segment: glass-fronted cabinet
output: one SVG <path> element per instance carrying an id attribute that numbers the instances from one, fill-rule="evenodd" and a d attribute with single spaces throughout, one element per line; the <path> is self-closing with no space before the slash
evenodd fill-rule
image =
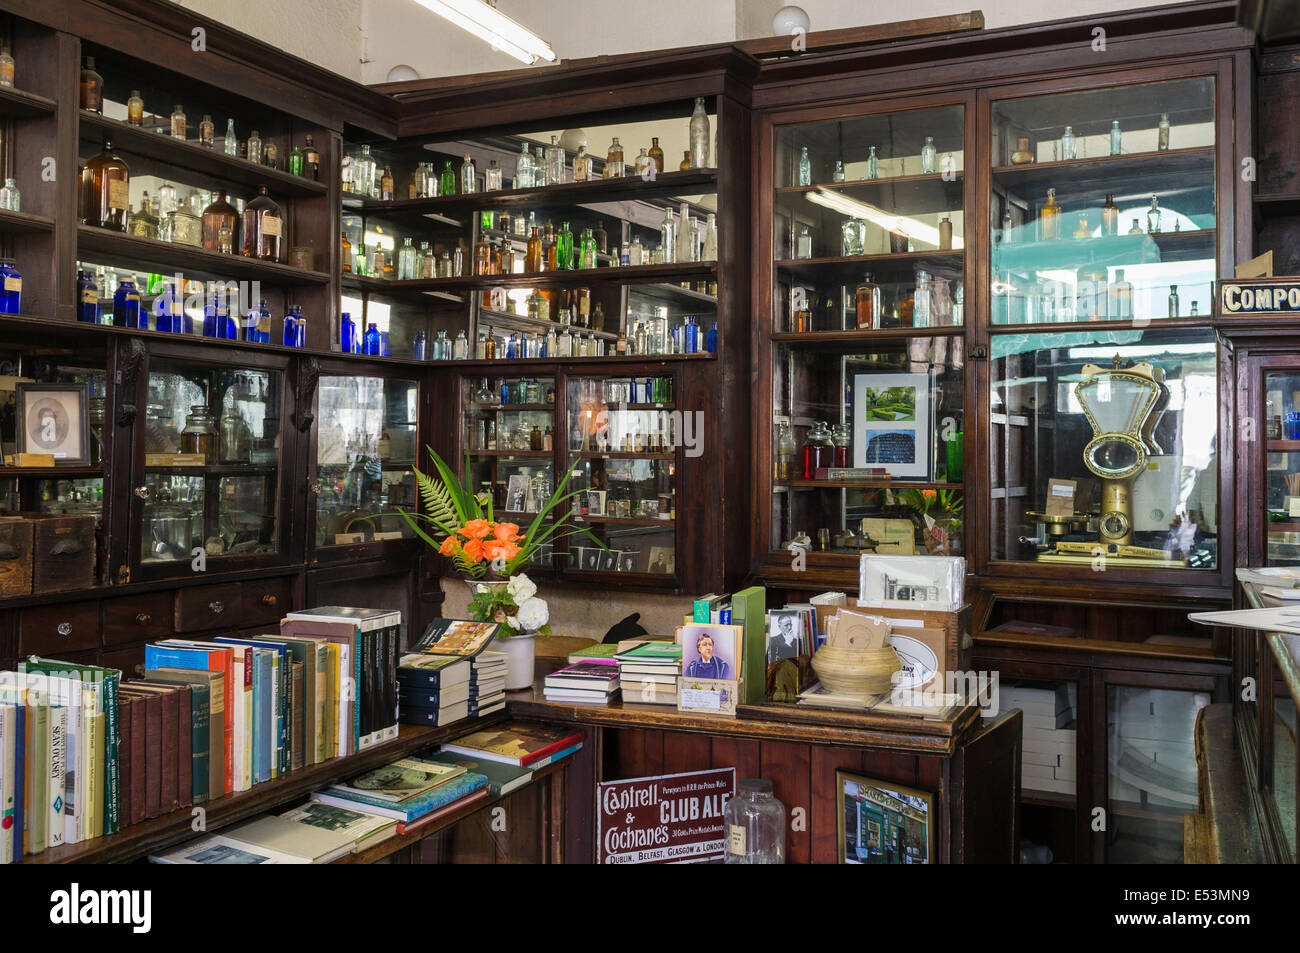
<path id="1" fill-rule="evenodd" d="M 1216 171 L 1215 80 L 1208 76 L 994 101 L 992 105 L 991 182 L 991 323 L 1025 325 L 1097 321 L 1146 321 L 1210 315 L 1216 276 Z"/>
<path id="2" fill-rule="evenodd" d="M 357 546 L 415 536 L 398 510 L 414 511 L 418 503 L 413 465 L 424 470 L 432 465 L 422 457 L 419 441 L 419 381 L 402 377 L 330 368 L 321 373 L 316 392 L 314 463 L 313 504 L 310 508 L 310 545 L 316 560 L 355 554 Z"/>
<path id="3" fill-rule="evenodd" d="M 144 474 L 133 490 L 141 505 L 136 571 L 132 580 L 190 573 L 197 559 L 211 570 L 222 564 L 229 568 L 285 559 L 287 526 L 281 496 L 283 466 L 281 441 L 288 407 L 287 359 L 256 357 L 256 363 L 218 363 L 166 350 L 150 355 L 144 412 L 139 421 Z"/>
<path id="4" fill-rule="evenodd" d="M 463 438 L 472 472 L 471 485 L 492 497 L 494 517 L 525 526 L 543 507 L 555 485 L 554 452 L 556 448 L 555 422 L 556 380 L 553 376 L 510 376 L 461 380 L 465 431 Z M 542 551 L 537 563 L 548 566 L 550 553 Z"/>

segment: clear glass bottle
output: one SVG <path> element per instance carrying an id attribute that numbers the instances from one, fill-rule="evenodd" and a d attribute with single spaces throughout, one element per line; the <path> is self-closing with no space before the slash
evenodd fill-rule
<path id="1" fill-rule="evenodd" d="M 573 182 L 585 182 L 591 180 L 591 172 L 592 166 L 591 157 L 587 154 L 585 145 L 580 145 L 573 163 Z"/>
<path id="2" fill-rule="evenodd" d="M 239 151 L 238 144 L 233 118 L 228 118 L 227 126 L 224 139 L 224 151 L 227 156 L 237 156 Z"/>
<path id="3" fill-rule="evenodd" d="M 534 182 L 535 187 L 543 187 L 554 183 L 549 178 L 546 171 L 546 165 L 544 151 L 542 144 L 535 147 L 533 158 Z"/>
<path id="4" fill-rule="evenodd" d="M 263 165 L 273 169 L 280 169 L 278 147 L 275 141 L 271 139 L 263 139 Z"/>
<path id="5" fill-rule="evenodd" d="M 211 149 L 215 147 L 215 127 L 210 115 L 204 114 L 199 125 L 199 145 Z"/>
<path id="6" fill-rule="evenodd" d="M 613 137 L 611 145 L 608 150 L 603 174 L 605 178 L 617 178 L 625 175 L 624 156 L 623 148 L 619 142 L 618 137 Z"/>
<path id="7" fill-rule="evenodd" d="M 627 259 L 627 264 L 631 266 L 638 266 L 645 263 L 645 248 L 641 241 L 639 236 L 634 236 L 632 241 L 628 246 L 626 251 Z"/>
<path id="8" fill-rule="evenodd" d="M 186 202 L 180 202 L 171 214 L 170 230 L 172 242 L 193 247 L 202 247 L 203 236 L 201 212 L 203 208 L 201 196 L 195 191 Z"/>
<path id="9" fill-rule="evenodd" d="M 87 161 L 82 171 L 81 188 L 81 219 L 84 224 L 124 232 L 127 228 L 130 171 L 126 163 L 113 152 L 111 141 L 105 137 L 102 152 Z"/>
<path id="10" fill-rule="evenodd" d="M 940 250 L 950 250 L 952 247 L 952 231 L 953 227 L 949 216 L 945 215 L 941 220 L 939 224 L 939 244 L 938 246 Z"/>
<path id="11" fill-rule="evenodd" d="M 705 100 L 701 97 L 696 97 L 694 106 L 689 125 L 691 163 L 694 168 L 704 169 L 710 167 L 710 144 L 712 140 L 710 129 L 710 121 L 705 106 Z"/>
<path id="12" fill-rule="evenodd" d="M 284 244 L 284 219 L 279 205 L 270 198 L 266 185 L 261 185 L 257 196 L 246 204 L 242 215 L 244 256 L 267 261 L 282 262 Z"/>
<path id="13" fill-rule="evenodd" d="M 430 347 L 430 359 L 435 360 L 447 360 L 451 359 L 451 345 L 448 339 L 446 330 L 441 328 L 437 330 L 435 338 Z"/>
<path id="14" fill-rule="evenodd" d="M 1170 146 L 1170 121 L 1167 114 L 1162 113 L 1158 126 L 1158 134 L 1157 151 L 1167 151 Z"/>
<path id="15" fill-rule="evenodd" d="M 799 186 L 808 186 L 812 184 L 812 164 L 809 155 L 808 146 L 802 146 L 797 166 L 797 180 L 795 184 Z"/>
<path id="16" fill-rule="evenodd" d="M 644 179 L 648 178 L 650 174 L 650 170 L 653 165 L 653 160 L 649 157 L 646 147 L 641 147 L 640 151 L 634 162 L 634 174 Z"/>
<path id="17" fill-rule="evenodd" d="M 4 181 L 4 186 L 0 190 L 0 209 L 15 211 L 21 211 L 21 198 L 19 189 L 14 178 L 7 177 Z"/>
<path id="18" fill-rule="evenodd" d="M 138 90 L 132 90 L 126 104 L 127 108 L 127 123 L 134 126 L 141 126 L 143 122 L 143 101 Z"/>
<path id="19" fill-rule="evenodd" d="M 1118 120 L 1113 120 L 1110 130 L 1109 137 L 1109 155 L 1116 156 L 1122 154 L 1122 132 Z"/>
<path id="20" fill-rule="evenodd" d="M 523 189 L 532 188 L 534 184 L 533 177 L 533 167 L 532 158 L 527 141 L 521 144 L 521 150 L 516 159 L 516 165 L 513 185 L 514 189 Z"/>
<path id="21" fill-rule="evenodd" d="M 706 220 L 703 244 L 701 254 L 701 261 L 716 261 L 718 256 L 718 239 L 715 213 L 708 213 Z"/>
<path id="22" fill-rule="evenodd" d="M 102 114 L 103 110 L 103 77 L 95 70 L 95 61 L 93 56 L 86 56 L 85 65 L 80 73 L 79 88 L 79 102 L 80 108 Z"/>
<path id="23" fill-rule="evenodd" d="M 263 153 L 262 151 L 263 143 L 258 130 L 253 129 L 247 141 L 247 158 L 249 162 L 256 164 L 261 164 Z"/>
<path id="24" fill-rule="evenodd" d="M 15 80 L 15 61 L 7 45 L 0 48 L 0 88 L 13 88 Z"/>
<path id="25" fill-rule="evenodd" d="M 915 287 L 913 296 L 912 327 L 917 328 L 927 328 L 932 326 L 932 317 L 931 300 L 932 286 L 929 273 L 923 270 L 917 270 Z"/>
<path id="26" fill-rule="evenodd" d="M 1113 200 L 1113 194 L 1108 193 L 1102 209 L 1102 235 L 1107 236 L 1116 236 L 1118 232 L 1118 219 L 1119 211 Z"/>
<path id="27" fill-rule="evenodd" d="M 698 253 L 698 247 L 695 240 L 694 226 L 690 214 L 689 204 L 681 201 L 679 213 L 674 260 L 678 262 L 689 262 L 697 259 Z"/>
<path id="28" fill-rule="evenodd" d="M 1077 141 L 1071 126 L 1067 124 L 1061 138 L 1061 160 L 1066 161 L 1077 159 Z"/>
<path id="29" fill-rule="evenodd" d="M 181 104 L 176 104 L 170 118 L 170 136 L 183 141 L 187 138 L 186 117 Z"/>
<path id="30" fill-rule="evenodd" d="M 353 184 L 355 192 L 364 197 L 369 197 L 373 189 L 376 167 L 376 160 L 371 156 L 370 144 L 362 144 L 360 148 L 360 154 L 354 158 Z"/>
<path id="31" fill-rule="evenodd" d="M 1060 216 L 1061 210 L 1056 200 L 1056 193 L 1054 188 L 1048 188 L 1047 193 L 1047 201 L 1040 210 L 1039 220 L 1040 230 L 1040 240 L 1045 241 L 1059 239 Z"/>
<path id="32" fill-rule="evenodd" d="M 419 278 L 420 254 L 414 246 L 412 237 L 407 236 L 398 252 L 398 279 L 412 280 Z"/>
<path id="33" fill-rule="evenodd" d="M 1117 319 L 1128 320 L 1133 318 L 1133 285 L 1124 278 L 1124 269 L 1116 269 L 1115 280 L 1110 286 L 1112 302 L 1110 312 Z"/>
<path id="34" fill-rule="evenodd" d="M 665 210 L 665 217 L 661 227 L 661 248 L 663 249 L 664 263 L 670 263 L 674 260 L 671 256 L 675 253 L 677 241 L 677 224 L 674 211 L 670 208 Z"/>
<path id="35" fill-rule="evenodd" d="M 557 135 L 552 135 L 550 144 L 545 151 L 546 172 L 548 184 L 560 184 L 565 181 L 566 163 L 566 153 L 564 148 L 559 144 Z"/>
<path id="36" fill-rule="evenodd" d="M 806 225 L 801 225 L 799 233 L 797 237 L 796 254 L 795 258 L 804 259 L 810 259 L 812 256 L 812 238 Z"/>
<path id="37" fill-rule="evenodd" d="M 502 170 L 497 160 L 494 158 L 489 161 L 484 174 L 484 191 L 490 192 L 502 190 L 503 186 Z"/>
<path id="38" fill-rule="evenodd" d="M 879 178 L 879 160 L 877 155 L 875 146 L 870 146 L 867 162 L 867 171 L 866 178 L 870 180 Z"/>
<path id="39" fill-rule="evenodd" d="M 871 273 L 866 273 L 862 281 L 855 288 L 856 314 L 856 330 L 871 330 L 880 326 L 881 310 L 881 288 L 873 281 Z"/>
<path id="40" fill-rule="evenodd" d="M 191 411 L 186 419 L 185 426 L 181 433 L 180 448 L 182 453 L 201 455 L 205 464 L 214 462 L 217 450 L 216 427 L 211 414 L 205 404 L 196 404 L 191 406 Z"/>
<path id="41" fill-rule="evenodd" d="M 452 351 L 452 359 L 459 360 L 463 360 L 468 359 L 468 341 L 466 333 L 464 329 L 460 329 L 454 341 Z"/>
<path id="42" fill-rule="evenodd" d="M 859 256 L 864 254 L 867 229 L 865 219 L 851 217 L 844 220 L 842 227 L 842 242 L 841 253 L 843 257 Z"/>
<path id="43" fill-rule="evenodd" d="M 476 170 L 476 166 L 470 154 L 466 153 L 463 160 L 460 177 L 462 194 L 473 194 L 479 191 L 477 185 Z"/>
<path id="44" fill-rule="evenodd" d="M 1180 313 L 1180 303 L 1177 289 L 1177 285 L 1170 284 L 1170 292 L 1167 299 L 1168 311 L 1168 317 L 1173 318 L 1179 317 Z"/>
<path id="45" fill-rule="evenodd" d="M 836 160 L 834 168 L 832 172 L 832 182 L 845 182 L 845 172 L 842 160 Z"/>
<path id="46" fill-rule="evenodd" d="M 1160 222 L 1161 211 L 1158 205 L 1158 201 L 1157 196 L 1153 194 L 1151 198 L 1151 204 L 1147 211 L 1147 233 L 1152 234 L 1159 233 L 1161 229 Z"/>
<path id="47" fill-rule="evenodd" d="M 921 172 L 924 174 L 937 172 L 937 150 L 932 136 L 927 136 L 921 151 Z"/>

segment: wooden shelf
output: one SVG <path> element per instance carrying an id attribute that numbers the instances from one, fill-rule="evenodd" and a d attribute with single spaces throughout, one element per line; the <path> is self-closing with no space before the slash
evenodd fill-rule
<path id="1" fill-rule="evenodd" d="M 867 271 L 876 274 L 877 280 L 896 274 L 912 275 L 917 268 L 932 262 L 960 273 L 964 254 L 962 250 L 934 250 L 843 257 L 845 256 L 775 260 L 774 267 L 780 272 L 809 283 L 858 283 Z"/>
<path id="2" fill-rule="evenodd" d="M 1272 439 L 1266 441 L 1266 452 L 1300 452 L 1300 439 Z"/>
<path id="3" fill-rule="evenodd" d="M 279 285 L 326 285 L 331 278 L 323 272 L 301 270 L 287 265 L 234 255 L 227 255 L 191 246 L 132 236 L 119 232 L 83 225 L 77 229 L 78 257 L 124 269 L 140 271 L 150 270 L 149 265 L 180 269 L 187 277 L 206 278 L 214 280 L 262 280 Z"/>
<path id="4" fill-rule="evenodd" d="M 540 459 L 549 459 L 553 457 L 553 451 L 515 450 L 483 450 L 468 450 L 470 457 L 495 458 L 517 458 Z"/>
<path id="5" fill-rule="evenodd" d="M 82 138 L 95 139 L 110 138 L 116 151 L 140 156 L 217 179 L 224 183 L 236 183 L 251 188 L 250 199 L 259 185 L 266 185 L 272 199 L 326 196 L 329 187 L 324 183 L 227 155 L 219 148 L 211 149 L 198 145 L 196 141 L 176 139 L 149 126 L 136 126 L 86 110 L 79 110 Z"/>
<path id="6" fill-rule="evenodd" d="M 1058 198 L 1072 205 L 1077 203 L 1083 195 L 1102 195 L 1133 188 L 1120 180 L 1126 175 L 1148 180 L 1157 194 L 1174 186 L 1183 186 L 1182 178 L 1203 179 L 1207 188 L 1213 188 L 1215 153 L 1214 146 L 1149 152 L 994 167 L 990 174 L 998 185 L 1041 193 L 1034 198 L 1045 198 L 1047 187 L 1056 187 Z"/>
<path id="7" fill-rule="evenodd" d="M 716 310 L 718 303 L 717 296 L 708 294 L 668 283 L 646 283 L 629 285 L 629 294 L 661 302 L 676 307 L 684 313 L 693 313 L 697 310 L 709 309 Z M 699 308 L 691 308 L 696 304 Z"/>
<path id="8" fill-rule="evenodd" d="M 0 233 L 13 234 L 30 234 L 47 233 L 53 231 L 53 220 L 47 217 L 24 212 L 16 212 L 8 210 L 0 210 Z"/>
<path id="9" fill-rule="evenodd" d="M 194 466 L 145 466 L 145 473 L 161 473 L 182 476 L 273 476 L 278 473 L 279 467 L 271 465 L 264 466 L 243 464 L 211 464 Z"/>
<path id="10" fill-rule="evenodd" d="M 691 262 L 654 265 L 547 271 L 535 273 L 514 273 L 507 275 L 470 275 L 440 278 L 397 280 L 375 279 L 360 279 L 368 289 L 388 291 L 394 289 L 414 293 L 441 291 L 477 291 L 498 288 L 584 287 L 596 284 L 615 285 L 664 282 L 670 280 L 712 279 L 716 273 L 716 262 Z"/>
<path id="11" fill-rule="evenodd" d="M 558 334 L 567 329 L 572 334 L 589 335 L 609 341 L 617 341 L 618 335 L 614 333 L 571 325 L 560 325 L 553 321 L 537 319 L 522 315 L 490 309 L 480 308 L 478 314 L 478 325 L 481 330 L 486 326 L 501 326 L 515 329 L 548 331 L 553 329 Z"/>
<path id="12" fill-rule="evenodd" d="M 865 330 L 826 331 L 802 333 L 794 332 L 779 332 L 771 335 L 771 340 L 785 344 L 813 346 L 832 344 L 847 344 L 860 345 L 875 340 L 885 340 L 904 341 L 911 338 L 932 337 L 960 337 L 964 335 L 964 327 L 959 324 L 925 328 L 886 328 Z"/>
<path id="13" fill-rule="evenodd" d="M 773 488 L 810 489 L 839 488 L 858 489 L 894 489 L 949 490 L 962 491 L 965 485 L 959 483 L 906 481 L 880 478 L 872 480 L 841 481 L 837 480 L 803 480 L 773 481 Z"/>
<path id="14" fill-rule="evenodd" d="M 396 298 L 431 299 L 444 301 L 450 305 L 464 305 L 465 295 L 452 292 L 409 287 L 411 282 L 344 274 L 341 278 L 341 286 L 344 292 L 353 291 L 362 292 Z"/>
<path id="15" fill-rule="evenodd" d="M 585 515 L 573 518 L 576 524 L 605 524 L 639 526 L 656 526 L 670 528 L 674 527 L 674 520 L 668 519 L 605 517 Z"/>
<path id="16" fill-rule="evenodd" d="M 790 209 L 797 200 L 800 204 L 800 213 L 806 215 L 809 210 L 809 194 L 820 191 L 832 192 L 882 208 L 893 214 L 910 215 L 947 211 L 961 212 L 963 200 L 964 171 L 956 171 L 950 179 L 945 179 L 942 173 L 904 175 L 866 180 L 820 183 L 809 186 L 783 186 L 776 189 L 778 207 Z M 833 209 L 816 205 L 823 214 L 844 215 Z"/>
<path id="17" fill-rule="evenodd" d="M 58 467 L 22 467 L 0 466 L 0 479 L 9 478 L 68 479 L 87 479 L 104 478 L 103 467 L 76 466 Z"/>
<path id="18" fill-rule="evenodd" d="M 511 411 L 545 411 L 554 412 L 555 407 L 554 403 L 523 403 L 501 404 L 488 404 L 471 402 L 468 408 L 474 411 L 488 412 Z"/>
<path id="19" fill-rule="evenodd" d="M 0 116 L 20 119 L 54 116 L 57 104 L 51 99 L 15 88 L 0 88 Z"/>
<path id="20" fill-rule="evenodd" d="M 571 451 L 571 456 L 576 459 L 600 458 L 619 459 L 631 459 L 664 460 L 671 461 L 676 459 L 676 452 L 662 453 L 627 451 Z"/>
<path id="21" fill-rule="evenodd" d="M 717 191 L 717 170 L 707 169 L 661 173 L 652 181 L 644 181 L 638 176 L 551 185 L 533 188 L 441 196 L 432 198 L 385 201 L 361 198 L 350 193 L 343 193 L 342 203 L 345 210 L 388 215 L 437 213 L 453 218 L 485 210 L 585 205 L 595 203 L 673 198 L 682 195 L 710 194 Z"/>

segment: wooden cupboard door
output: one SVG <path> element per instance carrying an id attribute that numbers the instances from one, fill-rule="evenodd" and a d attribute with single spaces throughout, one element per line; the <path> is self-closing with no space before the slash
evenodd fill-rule
<path id="1" fill-rule="evenodd" d="M 206 630 L 235 628 L 240 625 L 242 617 L 242 590 L 239 582 L 226 584 L 199 586 L 177 590 L 174 615 L 174 626 L 177 633 L 201 632 Z"/>
<path id="2" fill-rule="evenodd" d="M 173 605 L 174 597 L 172 592 L 159 592 L 107 600 L 103 604 L 103 643 L 105 647 L 135 642 L 151 642 L 170 638 L 173 633 Z"/>
<path id="3" fill-rule="evenodd" d="M 67 653 L 98 649 L 100 642 L 99 602 L 64 603 L 23 609 L 19 615 L 19 656 L 23 657 L 33 654 L 58 658 Z"/>

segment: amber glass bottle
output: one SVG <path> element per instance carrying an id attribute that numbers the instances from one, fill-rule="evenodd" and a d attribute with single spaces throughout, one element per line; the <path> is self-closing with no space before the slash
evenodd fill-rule
<path id="1" fill-rule="evenodd" d="M 692 169 L 691 160 L 691 154 L 690 150 L 685 150 L 683 159 L 679 166 L 679 171 L 686 171 Z"/>
<path id="2" fill-rule="evenodd" d="M 662 173 L 665 167 L 664 158 L 664 152 L 660 146 L 658 137 L 652 137 L 652 145 L 648 153 L 649 156 L 654 163 L 657 172 Z"/>
<path id="3" fill-rule="evenodd" d="M 105 138 L 102 152 L 88 160 L 82 172 L 81 189 L 81 218 L 84 224 L 126 232 L 127 227 L 129 200 L 129 167 L 121 158 L 114 154 L 110 140 Z"/>
<path id="4" fill-rule="evenodd" d="M 537 226 L 533 226 L 527 244 L 526 252 L 525 271 L 531 273 L 541 272 L 543 270 L 542 263 L 542 240 Z"/>
<path id="5" fill-rule="evenodd" d="M 557 249 L 557 242 L 553 224 L 548 222 L 543 233 L 542 242 L 543 253 L 542 258 L 542 266 L 544 270 L 556 271 Z"/>
<path id="6" fill-rule="evenodd" d="M 243 213 L 243 256 L 281 263 L 284 244 L 283 234 L 284 220 L 279 205 L 269 197 L 267 186 L 259 186 L 259 195 L 245 205 Z"/>
<path id="7" fill-rule="evenodd" d="M 341 239 L 341 248 L 342 272 L 346 274 L 352 272 L 352 244 L 344 233 Z"/>
<path id="8" fill-rule="evenodd" d="M 228 230 L 233 243 L 236 230 L 237 216 L 236 208 L 227 201 L 226 191 L 220 190 L 216 199 L 203 210 L 203 247 L 209 251 L 218 251 L 221 246 L 220 238 L 223 227 Z"/>
<path id="9" fill-rule="evenodd" d="M 1059 238 L 1060 208 L 1056 200 L 1055 188 L 1048 188 L 1047 193 L 1047 202 L 1040 208 L 1040 241 L 1055 240 Z"/>
<path id="10" fill-rule="evenodd" d="M 80 108 L 102 114 L 103 110 L 103 78 L 95 69 L 94 57 L 87 55 L 84 67 L 80 74 Z"/>

